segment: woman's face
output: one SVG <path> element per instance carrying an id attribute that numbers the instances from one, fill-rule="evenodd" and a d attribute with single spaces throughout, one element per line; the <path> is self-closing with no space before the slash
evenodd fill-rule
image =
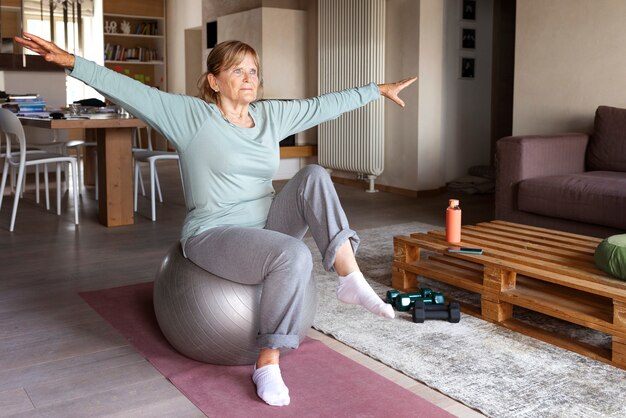
<path id="1" fill-rule="evenodd" d="M 240 104 L 248 104 L 256 100 L 259 81 L 258 76 L 258 70 L 251 54 L 247 54 L 241 63 L 222 71 L 216 76 L 212 74 L 207 75 L 210 86 L 219 93 L 220 100 L 228 100 Z"/>

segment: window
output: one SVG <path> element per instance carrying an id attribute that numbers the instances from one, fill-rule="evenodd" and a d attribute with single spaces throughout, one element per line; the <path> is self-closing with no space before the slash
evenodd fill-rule
<path id="1" fill-rule="evenodd" d="M 54 0 L 50 1 L 32 0 L 24 0 L 24 30 L 46 39 L 51 40 L 61 48 L 101 64 L 103 63 L 102 29 L 102 0 Z M 67 76 L 66 89 L 68 103 L 78 100 L 91 97 L 102 99 L 101 95 L 91 88 L 86 86 L 81 82 Z M 51 9 L 54 25 L 50 25 Z M 79 29 L 79 19 L 82 37 L 78 37 Z M 89 48 L 83 48 L 85 44 Z"/>

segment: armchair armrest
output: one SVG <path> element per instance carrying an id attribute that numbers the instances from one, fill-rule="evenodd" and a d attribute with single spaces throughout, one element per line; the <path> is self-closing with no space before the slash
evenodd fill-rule
<path id="1" fill-rule="evenodd" d="M 585 152 L 589 138 L 588 134 L 576 133 L 563 134 L 504 137 L 497 142 L 496 163 L 496 219 L 511 219 L 509 215 L 517 210 L 517 190 L 519 182 L 529 178 L 563 174 L 580 173 L 585 171 Z"/>

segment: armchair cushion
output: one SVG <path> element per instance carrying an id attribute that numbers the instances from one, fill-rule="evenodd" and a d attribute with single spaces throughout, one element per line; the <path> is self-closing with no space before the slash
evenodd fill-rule
<path id="1" fill-rule="evenodd" d="M 591 136 L 587 150 L 586 159 L 587 169 L 591 171 L 599 170 L 604 171 L 613 171 L 626 172 L 626 109 L 604 106 L 599 106 L 596 111 L 593 134 Z"/>
<path id="2" fill-rule="evenodd" d="M 538 177 L 527 179 L 520 182 L 518 196 L 518 206 L 519 210 L 536 214 L 557 218 L 599 225 L 626 230 L 626 175 L 618 172 L 596 171 L 584 173 Z"/>
<path id="3" fill-rule="evenodd" d="M 496 170 L 496 219 L 519 221 L 515 216 L 518 211 L 518 187 L 520 182 L 530 178 L 577 173 L 583 173 L 585 168 L 585 152 L 589 139 L 587 134 L 577 133 L 563 133 L 565 134 L 518 136 L 502 138 L 497 143 Z"/>

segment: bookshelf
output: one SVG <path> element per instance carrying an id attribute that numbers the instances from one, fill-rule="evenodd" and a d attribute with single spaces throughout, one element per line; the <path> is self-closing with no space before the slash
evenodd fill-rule
<path id="1" fill-rule="evenodd" d="M 134 2 L 115 0 L 104 0 L 103 7 L 104 63 L 106 67 L 127 75 L 151 86 L 166 90 L 166 28 L 164 0 L 145 0 L 141 2 Z"/>

